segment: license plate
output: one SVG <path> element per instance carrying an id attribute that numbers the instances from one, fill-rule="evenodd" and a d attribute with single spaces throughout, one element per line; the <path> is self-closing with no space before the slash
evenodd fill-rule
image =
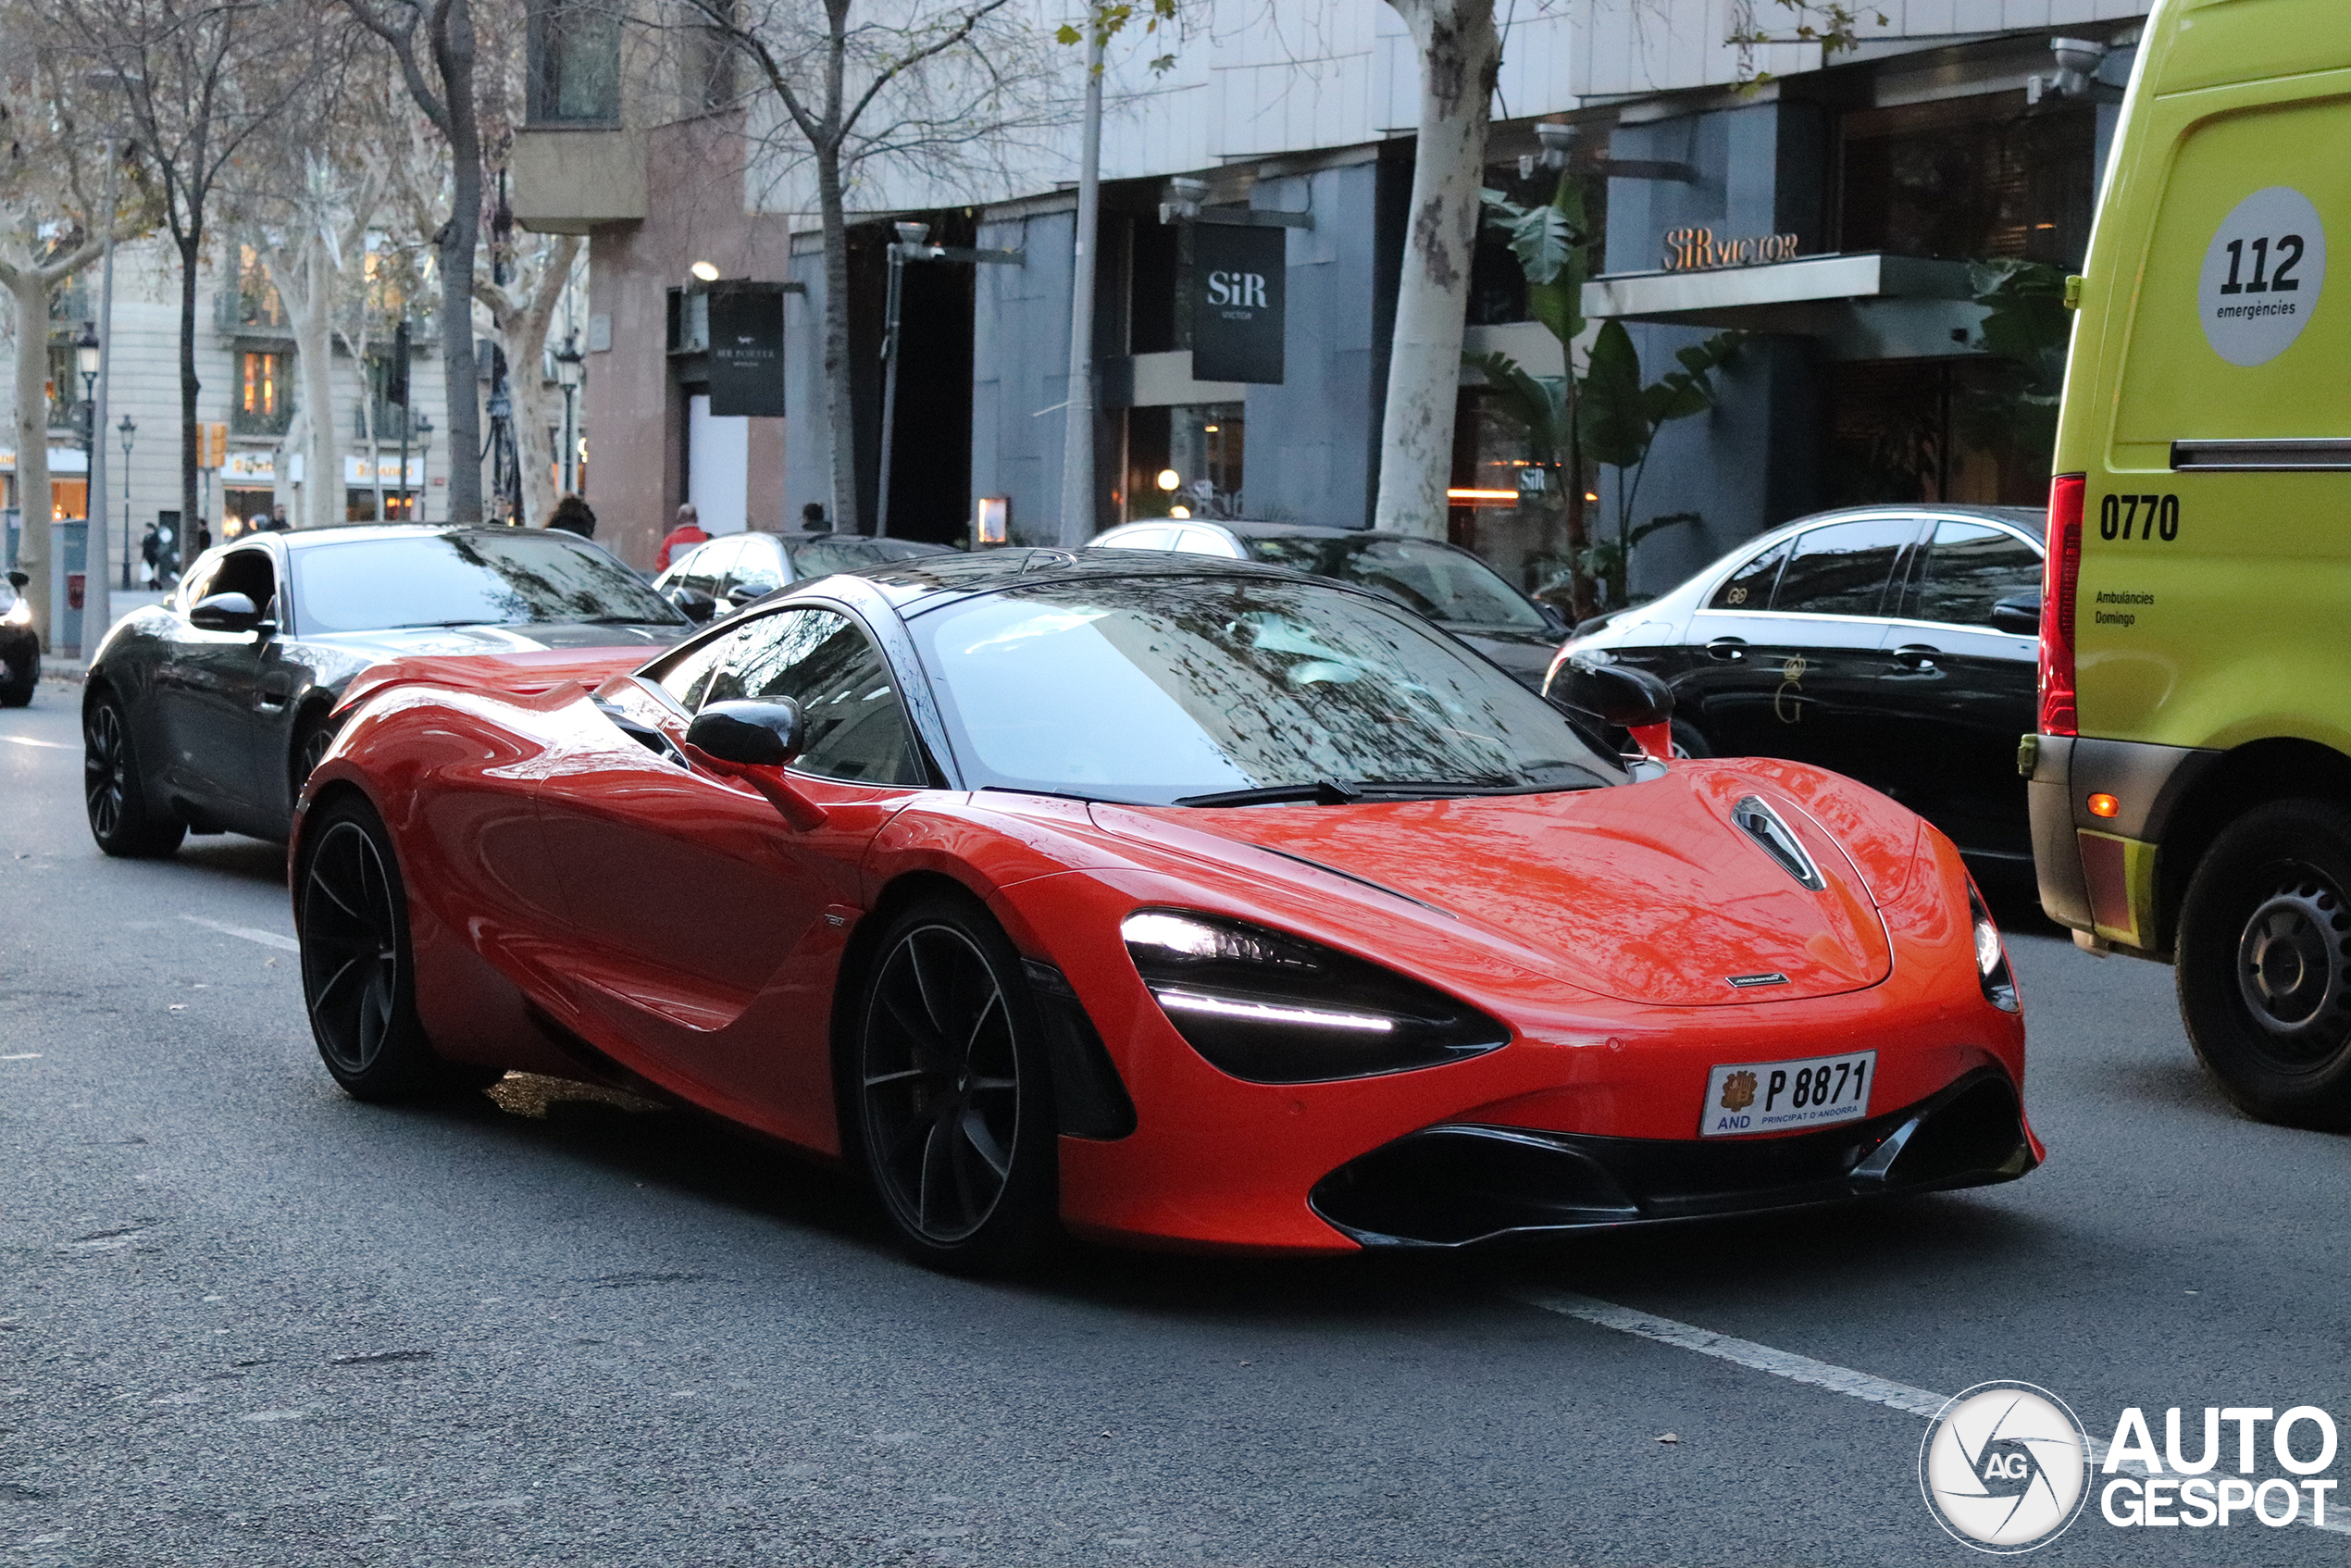
<path id="1" fill-rule="evenodd" d="M 1714 1066 L 1710 1071 L 1700 1120 L 1700 1137 L 1723 1137 L 1825 1126 L 1866 1118 L 1874 1071 L 1874 1051 L 1792 1061 Z"/>

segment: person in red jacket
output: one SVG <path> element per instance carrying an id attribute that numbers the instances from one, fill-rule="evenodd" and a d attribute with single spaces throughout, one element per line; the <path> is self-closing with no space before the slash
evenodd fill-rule
<path id="1" fill-rule="evenodd" d="M 677 514 L 677 525 L 662 542 L 657 557 L 656 571 L 665 570 L 671 565 L 676 554 L 706 541 L 710 536 L 699 525 L 697 508 L 690 502 L 680 505 Z"/>

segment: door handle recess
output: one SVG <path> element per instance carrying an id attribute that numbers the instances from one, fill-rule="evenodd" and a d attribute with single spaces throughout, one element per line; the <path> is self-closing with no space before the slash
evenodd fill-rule
<path id="1" fill-rule="evenodd" d="M 1732 662 L 1742 660 L 1745 655 L 1745 644 L 1743 640 L 1735 637 L 1721 637 L 1710 641 L 1706 645 L 1706 651 L 1710 657 L 1720 661 Z"/>
<path id="2" fill-rule="evenodd" d="M 1907 668 L 1923 673 L 1937 671 L 1934 657 L 1940 650 L 1931 645 L 1912 644 L 1896 648 L 1892 656 L 1897 663 Z"/>

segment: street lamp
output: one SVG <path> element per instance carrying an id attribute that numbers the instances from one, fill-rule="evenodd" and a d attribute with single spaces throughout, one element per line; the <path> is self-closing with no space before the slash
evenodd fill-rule
<path id="1" fill-rule="evenodd" d="M 413 431 L 419 444 L 419 464 L 418 481 L 410 513 L 409 521 L 420 523 L 424 521 L 424 504 L 429 483 L 429 459 L 434 427 L 427 417 L 418 414 L 413 424 Z M 406 479 L 404 470 L 401 479 L 404 487 Z"/>
<path id="2" fill-rule="evenodd" d="M 117 429 L 120 440 L 124 461 L 123 483 L 125 504 L 121 586 L 126 592 L 132 588 L 131 563 L 131 472 L 130 462 L 137 426 L 127 410 Z M 158 543 L 158 566 L 161 559 L 161 540 Z"/>
<path id="3" fill-rule="evenodd" d="M 561 492 L 576 492 L 575 437 L 574 410 L 575 397 L 580 386 L 584 359 L 577 345 L 577 332 L 566 333 L 563 346 L 554 354 L 558 380 L 564 392 L 566 408 L 563 444 L 559 454 L 558 487 Z"/>
<path id="4" fill-rule="evenodd" d="M 95 487 L 100 477 L 98 459 L 96 383 L 102 369 L 102 344 L 92 322 L 87 321 L 73 341 L 77 372 L 84 382 L 82 428 L 85 460 L 85 488 L 84 520 L 85 563 L 89 562 L 92 543 L 104 550 L 103 530 L 95 513 L 104 501 Z M 101 570 L 93 581 L 85 575 L 85 581 L 103 593 L 106 580 Z M 95 647 L 86 616 L 82 647 Z M 106 628 L 102 618 L 97 628 L 100 634 Z"/>

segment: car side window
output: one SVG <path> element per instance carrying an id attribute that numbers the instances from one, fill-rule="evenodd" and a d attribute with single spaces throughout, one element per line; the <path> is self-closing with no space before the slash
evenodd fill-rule
<path id="1" fill-rule="evenodd" d="M 1717 610 L 1752 611 L 1769 608 L 1776 581 L 1792 548 L 1793 541 L 1783 541 L 1743 565 L 1720 585 L 1706 607 Z"/>
<path id="2" fill-rule="evenodd" d="M 1184 529 L 1177 531 L 1174 548 L 1180 553 L 1192 553 L 1231 558 L 1232 553 L 1222 538 L 1210 530 L 1200 529 Z"/>
<path id="3" fill-rule="evenodd" d="M 227 593 L 243 593 L 251 600 L 265 619 L 276 616 L 277 580 L 273 563 L 267 550 L 255 548 L 230 552 L 222 557 L 205 591 L 206 596 Z"/>
<path id="4" fill-rule="evenodd" d="M 662 681 L 690 710 L 717 701 L 789 698 L 801 706 L 805 740 L 794 769 L 830 778 L 870 784 L 919 785 L 927 782 L 893 673 L 857 624 L 836 611 L 812 607 L 768 614 L 700 651 L 715 656 L 683 660 Z M 675 687 L 670 682 L 690 665 L 700 666 Z"/>
<path id="5" fill-rule="evenodd" d="M 213 591 L 211 585 L 219 571 L 220 557 L 200 563 L 183 580 L 179 592 L 179 604 L 182 614 Z"/>
<path id="6" fill-rule="evenodd" d="M 732 538 L 710 541 L 698 547 L 684 564 L 684 567 L 673 586 L 681 589 L 690 589 L 713 597 L 717 595 L 720 584 L 740 546 L 740 541 Z"/>
<path id="7" fill-rule="evenodd" d="M 762 536 L 749 536 L 739 542 L 740 554 L 728 576 L 727 586 L 730 590 L 739 586 L 752 589 L 763 594 L 784 587 L 785 579 L 775 550 Z"/>
<path id="8" fill-rule="evenodd" d="M 2039 594 L 2043 572 L 2040 552 L 2007 530 L 1981 523 L 1943 521 L 1937 524 L 1911 614 L 1915 618 L 1947 624 L 1991 627 L 1995 604 L 2003 599 Z"/>
<path id="9" fill-rule="evenodd" d="M 1915 520 L 1904 518 L 1858 520 L 1829 525 L 1799 534 L 1771 604 L 1774 610 L 1822 616 L 1874 616 L 1880 614 L 1885 585 L 1898 556 L 1919 530 Z"/>
<path id="10" fill-rule="evenodd" d="M 1116 540 L 1107 541 L 1111 547 L 1137 549 L 1163 550 L 1172 548 L 1175 530 L 1167 528 L 1149 528 L 1135 529 L 1123 533 Z"/>

